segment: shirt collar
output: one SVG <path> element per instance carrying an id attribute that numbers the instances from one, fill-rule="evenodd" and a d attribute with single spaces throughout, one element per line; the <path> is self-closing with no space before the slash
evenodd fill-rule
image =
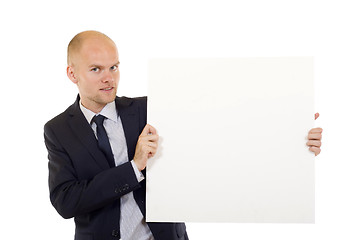
<path id="1" fill-rule="evenodd" d="M 79 105 L 81 110 L 89 124 L 91 124 L 91 121 L 95 115 L 100 115 L 98 114 L 105 116 L 106 118 L 111 120 L 115 122 L 117 122 L 117 113 L 116 108 L 115 101 L 113 101 L 105 105 L 105 107 L 101 110 L 99 114 L 94 113 L 94 112 L 88 109 L 81 104 L 81 100 L 79 100 Z"/>

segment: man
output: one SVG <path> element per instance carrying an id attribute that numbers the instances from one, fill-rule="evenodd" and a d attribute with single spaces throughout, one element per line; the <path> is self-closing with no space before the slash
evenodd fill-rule
<path id="1" fill-rule="evenodd" d="M 174 239 L 183 240 L 188 239 L 185 223 L 148 223 L 144 222 L 145 210 L 145 169 L 148 159 L 155 155 L 158 147 L 158 136 L 154 127 L 146 124 L 146 98 L 135 98 L 117 97 L 116 93 L 119 80 L 119 64 L 117 48 L 114 42 L 104 34 L 94 31 L 88 31 L 77 34 L 70 42 L 68 48 L 68 61 L 67 74 L 70 80 L 78 86 L 79 94 L 74 104 L 70 106 L 67 110 L 51 120 L 45 126 L 45 143 L 49 153 L 49 177 L 50 199 L 59 214 L 65 218 L 70 218 L 74 217 L 76 226 L 75 240 L 90 239 L 127 239 L 139 240 L 143 239 L 170 240 Z M 317 155 L 320 151 L 321 129 L 312 129 L 309 133 L 308 146 Z"/>
<path id="2" fill-rule="evenodd" d="M 45 125 L 45 141 L 49 154 L 49 177 L 50 199 L 57 211 L 65 218 L 75 217 L 76 226 L 75 239 L 120 239 L 127 240 L 154 239 L 158 240 L 188 239 L 184 223 L 145 223 L 144 219 L 145 209 L 145 192 L 144 169 L 148 159 L 156 153 L 158 140 L 155 128 L 146 124 L 146 98 L 116 98 L 116 93 L 119 80 L 119 64 L 117 48 L 112 40 L 103 34 L 93 31 L 79 33 L 68 45 L 68 59 L 67 76 L 78 86 L 79 95 L 74 104 L 63 113 L 54 118 Z M 100 120 L 94 116 L 100 115 Z"/>

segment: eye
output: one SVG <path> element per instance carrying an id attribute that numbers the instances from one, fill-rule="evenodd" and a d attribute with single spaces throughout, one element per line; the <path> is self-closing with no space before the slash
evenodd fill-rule
<path id="1" fill-rule="evenodd" d="M 116 65 L 112 66 L 110 69 L 113 71 L 117 71 L 118 70 L 118 66 Z"/>
<path id="2" fill-rule="evenodd" d="M 100 69 L 97 67 L 93 67 L 95 68 L 91 68 L 90 71 L 94 72 L 98 72 Z"/>

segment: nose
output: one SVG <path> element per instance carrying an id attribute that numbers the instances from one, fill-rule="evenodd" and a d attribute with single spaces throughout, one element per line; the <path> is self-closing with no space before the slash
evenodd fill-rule
<path id="1" fill-rule="evenodd" d="M 108 70 L 106 72 L 105 70 L 103 76 L 102 81 L 105 82 L 112 82 L 114 81 L 114 77 L 112 73 Z"/>

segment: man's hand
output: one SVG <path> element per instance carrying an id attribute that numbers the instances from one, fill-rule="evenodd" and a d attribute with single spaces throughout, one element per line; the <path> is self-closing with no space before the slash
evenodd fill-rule
<path id="1" fill-rule="evenodd" d="M 139 171 L 143 170 L 146 166 L 147 164 L 147 160 L 155 155 L 157 150 L 159 137 L 156 132 L 155 128 L 148 124 L 144 127 L 144 128 L 138 139 L 135 152 L 134 161 Z"/>
<path id="2" fill-rule="evenodd" d="M 323 129 L 321 128 L 314 128 L 310 130 L 308 134 L 308 140 L 307 145 L 309 146 L 309 150 L 315 153 L 315 157 L 316 156 L 320 153 L 321 149 L 320 150 L 321 144 L 322 133 Z M 315 116 L 315 120 L 319 117 L 319 113 L 316 113 Z"/>

